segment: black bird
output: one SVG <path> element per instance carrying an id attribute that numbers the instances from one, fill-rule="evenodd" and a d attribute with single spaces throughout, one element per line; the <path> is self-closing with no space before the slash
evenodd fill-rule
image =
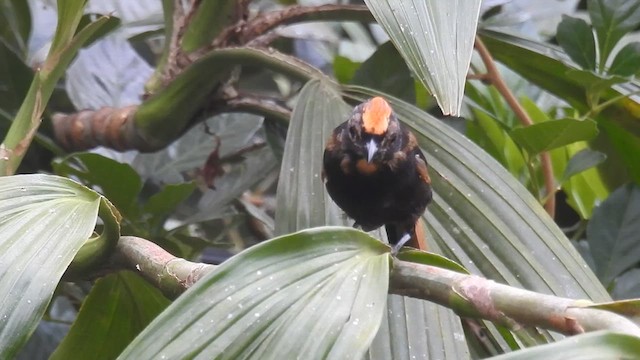
<path id="1" fill-rule="evenodd" d="M 427 162 L 413 134 L 401 125 L 388 102 L 381 97 L 375 97 L 355 107 L 351 116 L 348 120 L 335 128 L 326 145 L 323 160 L 323 179 L 328 192 L 337 205 L 365 231 L 371 231 L 384 225 L 394 254 L 410 239 L 412 246 L 418 247 L 422 242 L 416 233 L 416 225 L 432 198 L 431 181 L 429 176 Z"/>

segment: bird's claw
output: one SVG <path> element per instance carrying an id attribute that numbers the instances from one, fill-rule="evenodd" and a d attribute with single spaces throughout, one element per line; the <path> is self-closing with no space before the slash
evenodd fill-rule
<path id="1" fill-rule="evenodd" d="M 411 239 L 411 235 L 409 233 L 405 233 L 400 239 L 397 244 L 393 245 L 392 250 L 391 252 L 393 256 L 396 256 L 397 254 L 404 245 Z"/>

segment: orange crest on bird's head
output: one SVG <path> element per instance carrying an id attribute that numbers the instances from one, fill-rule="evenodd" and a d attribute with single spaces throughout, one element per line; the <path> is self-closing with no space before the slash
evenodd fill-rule
<path id="1" fill-rule="evenodd" d="M 387 131 L 392 110 L 387 101 L 381 97 L 373 97 L 364 107 L 362 117 L 364 132 L 375 135 L 382 135 Z"/>

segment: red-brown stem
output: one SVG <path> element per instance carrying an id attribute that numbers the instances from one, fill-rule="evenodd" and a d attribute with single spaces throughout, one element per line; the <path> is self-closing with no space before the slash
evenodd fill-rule
<path id="1" fill-rule="evenodd" d="M 491 83 L 502 96 L 524 126 L 531 126 L 533 122 L 525 110 L 508 87 L 500 74 L 490 53 L 480 38 L 476 36 L 475 47 L 483 62 L 487 71 L 485 79 L 491 82 Z M 540 157 L 546 192 L 547 192 L 547 199 L 544 205 L 547 212 L 553 218 L 555 215 L 555 193 L 556 189 L 555 184 L 551 160 L 550 156 L 548 152 L 541 152 Z"/>

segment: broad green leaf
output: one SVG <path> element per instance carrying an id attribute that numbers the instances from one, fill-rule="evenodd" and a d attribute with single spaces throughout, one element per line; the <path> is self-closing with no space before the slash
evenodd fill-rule
<path id="1" fill-rule="evenodd" d="M 514 129 L 511 133 L 511 138 L 533 155 L 579 141 L 583 141 L 590 140 L 598 134 L 597 123 L 591 120 L 559 119 L 540 123 L 521 128 Z"/>
<path id="2" fill-rule="evenodd" d="M 611 52 L 623 35 L 637 27 L 640 22 L 640 1 L 636 0 L 587 0 L 587 7 L 592 23 L 598 39 L 599 53 L 600 58 L 599 67 L 600 72 L 604 69 Z"/>
<path id="3" fill-rule="evenodd" d="M 144 213 L 152 215 L 155 217 L 163 218 L 171 214 L 171 213 L 179 204 L 185 200 L 192 194 L 196 187 L 194 183 L 182 183 L 180 184 L 170 184 L 166 185 L 157 193 L 151 196 L 143 208 Z"/>
<path id="4" fill-rule="evenodd" d="M 159 291 L 137 275 L 126 271 L 106 276 L 98 280 L 83 303 L 77 318 L 73 323 L 70 331 L 49 359 L 70 359 L 79 357 L 81 353 L 92 359 L 113 359 L 163 310 L 171 303 Z"/>
<path id="5" fill-rule="evenodd" d="M 606 155 L 600 152 L 596 151 L 586 148 L 573 155 L 569 161 L 564 171 L 561 182 L 563 182 L 571 177 L 588 169 L 598 165 L 606 160 Z"/>
<path id="6" fill-rule="evenodd" d="M 536 360 L 540 359 L 551 360 L 560 360 L 573 359 L 590 360 L 613 359 L 636 359 L 638 355 L 638 350 L 640 347 L 640 339 L 636 336 L 605 331 L 598 331 L 577 335 L 551 344 L 539 346 L 502 355 L 491 358 L 493 360 Z"/>
<path id="7" fill-rule="evenodd" d="M 473 49 L 481 1 L 475 0 L 426 1 L 422 0 L 364 0 L 378 22 L 385 30 L 413 73 L 436 98 L 440 107 L 445 115 L 459 115 L 464 94 L 464 87 Z"/>
<path id="8" fill-rule="evenodd" d="M 413 104 L 416 98 L 415 91 L 414 80 L 408 67 L 394 46 L 390 41 L 378 47 L 378 48 L 372 56 L 367 59 L 358 69 L 350 82 L 351 84 L 364 86 L 377 89 L 383 92 L 391 94 Z"/>
<path id="9" fill-rule="evenodd" d="M 142 182 L 139 176 L 132 167 L 127 164 L 122 163 L 95 153 L 77 153 L 70 156 L 61 161 L 54 163 L 53 166 L 57 174 L 64 176 L 73 176 L 77 177 L 88 186 L 96 187 L 115 205 L 118 210 L 126 216 L 134 216 L 137 212 L 138 197 L 142 187 Z"/>
<path id="10" fill-rule="evenodd" d="M 640 187 L 632 183 L 615 190 L 594 212 L 593 216 L 587 227 L 587 237 L 596 267 L 596 272 L 603 283 L 608 285 L 617 276 L 637 263 L 640 256 Z"/>
<path id="11" fill-rule="evenodd" d="M 0 305 L 0 358 L 10 358 L 25 343 L 40 321 L 58 283 L 79 250 L 93 232 L 100 204 L 100 198 L 98 194 L 68 179 L 49 175 L 17 175 L 0 178 Z"/>
<path id="12" fill-rule="evenodd" d="M 314 226 L 329 225 L 353 225 L 352 221 L 348 220 L 328 196 L 321 178 L 322 154 L 326 141 L 335 127 L 347 119 L 351 111 L 351 107 L 346 105 L 335 88 L 325 80 L 308 82 L 301 92 L 295 107 L 290 124 L 279 178 L 276 220 L 276 233 L 286 233 Z M 470 357 L 463 336 L 450 336 L 455 333 L 461 335 L 463 331 L 458 317 L 449 309 L 424 301 L 397 296 L 388 296 L 386 315 L 369 351 L 368 359 L 401 359 L 415 357 L 441 358 L 464 359 Z M 384 238 L 383 231 L 378 230 L 373 233 L 379 238 Z"/>
<path id="13" fill-rule="evenodd" d="M 609 73 L 621 76 L 630 76 L 638 74 L 640 70 L 640 42 L 631 42 L 623 47 L 616 55 L 608 71 Z"/>
<path id="14" fill-rule="evenodd" d="M 135 339 L 118 358 L 125 359 L 158 358 L 278 359 L 299 358 L 311 359 L 330 358 L 340 359 L 360 358 L 369 346 L 380 324 L 388 292 L 389 260 L 388 247 L 362 232 L 346 228 L 327 227 L 308 230 L 267 241 L 253 247 L 226 261 L 184 293 Z"/>
<path id="15" fill-rule="evenodd" d="M 596 48 L 594 36 L 591 28 L 585 20 L 563 15 L 562 20 L 558 26 L 556 37 L 559 44 L 571 58 L 575 62 L 584 69 L 591 70 L 595 70 L 596 64 Z"/>

